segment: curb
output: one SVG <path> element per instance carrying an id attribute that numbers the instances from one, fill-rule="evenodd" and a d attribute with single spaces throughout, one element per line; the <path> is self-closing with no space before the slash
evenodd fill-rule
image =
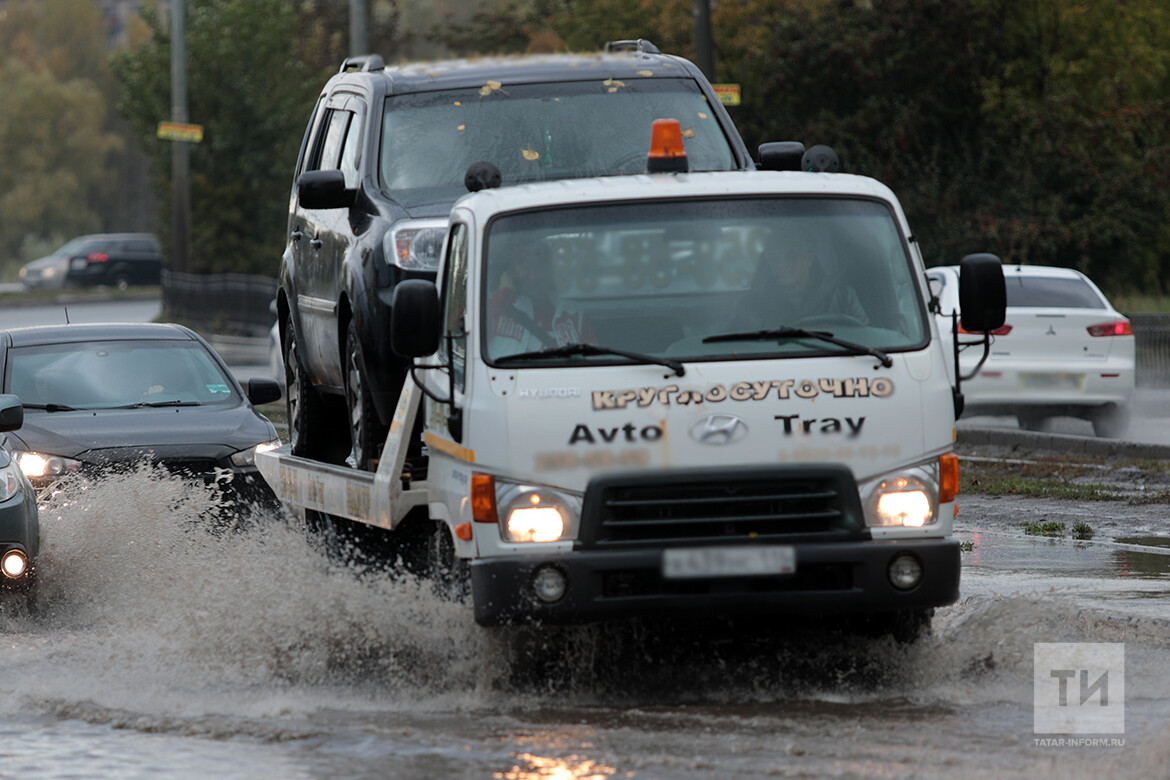
<path id="1" fill-rule="evenodd" d="M 962 427 L 957 429 L 956 442 L 961 445 L 974 446 L 991 446 L 1030 451 L 1048 451 L 1089 456 L 1143 459 L 1170 459 L 1170 445 L 1151 444 L 1073 435 L 990 428 Z"/>

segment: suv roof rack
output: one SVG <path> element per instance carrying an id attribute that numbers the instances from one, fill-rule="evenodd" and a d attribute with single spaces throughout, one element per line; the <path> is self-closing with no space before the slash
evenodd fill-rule
<path id="1" fill-rule="evenodd" d="M 353 70 L 360 70 L 364 72 L 383 70 L 385 66 L 383 58 L 377 54 L 370 54 L 351 57 L 345 59 L 338 73 L 343 73 Z"/>
<path id="2" fill-rule="evenodd" d="M 657 54 L 661 53 L 657 46 L 645 39 L 639 39 L 631 40 L 608 41 L 604 47 L 604 52 L 634 52 L 642 54 Z"/>

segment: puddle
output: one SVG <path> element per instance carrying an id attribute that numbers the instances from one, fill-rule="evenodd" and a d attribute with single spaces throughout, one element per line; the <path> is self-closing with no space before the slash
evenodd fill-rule
<path id="1" fill-rule="evenodd" d="M 1170 537 L 1148 536 L 1118 538 L 1115 542 L 1127 544 L 1157 547 L 1162 548 L 1170 548 Z"/>

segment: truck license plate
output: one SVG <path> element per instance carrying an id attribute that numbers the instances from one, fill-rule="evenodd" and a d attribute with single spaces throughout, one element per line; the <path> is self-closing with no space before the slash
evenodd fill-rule
<path id="1" fill-rule="evenodd" d="M 796 568 L 795 549 L 791 546 L 754 546 L 746 547 L 721 546 L 696 548 L 673 548 L 664 550 L 662 568 L 663 578 L 676 579 L 789 574 L 794 573 Z"/>

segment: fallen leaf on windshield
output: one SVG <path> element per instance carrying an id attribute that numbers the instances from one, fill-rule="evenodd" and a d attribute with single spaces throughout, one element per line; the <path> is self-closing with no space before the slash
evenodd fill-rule
<path id="1" fill-rule="evenodd" d="M 646 77 L 647 76 L 653 76 L 655 72 L 648 70 L 637 71 L 637 75 Z"/>
<path id="2" fill-rule="evenodd" d="M 690 139 L 695 137 L 695 133 L 692 127 L 689 127 L 682 130 L 681 133 L 684 138 Z"/>
<path id="3" fill-rule="evenodd" d="M 461 124 L 457 126 L 457 130 L 461 132 L 465 130 L 465 124 Z"/>
<path id="4" fill-rule="evenodd" d="M 525 160 L 530 161 L 535 161 L 539 159 L 540 155 L 537 151 L 529 149 L 522 149 L 521 153 Z"/>
<path id="5" fill-rule="evenodd" d="M 604 80 L 603 85 L 608 86 L 608 92 L 613 93 L 626 86 L 626 83 L 611 78 Z"/>
<path id="6" fill-rule="evenodd" d="M 698 115 L 700 119 L 704 119 L 704 120 L 708 118 L 708 114 L 699 111 Z"/>
<path id="7" fill-rule="evenodd" d="M 478 91 L 481 96 L 485 96 L 489 95 L 494 91 L 500 91 L 507 95 L 507 93 L 502 90 L 502 85 L 500 81 L 490 80 Z"/>
<path id="8" fill-rule="evenodd" d="M 454 101 L 454 105 L 457 107 L 461 106 L 463 104 L 459 101 Z"/>

